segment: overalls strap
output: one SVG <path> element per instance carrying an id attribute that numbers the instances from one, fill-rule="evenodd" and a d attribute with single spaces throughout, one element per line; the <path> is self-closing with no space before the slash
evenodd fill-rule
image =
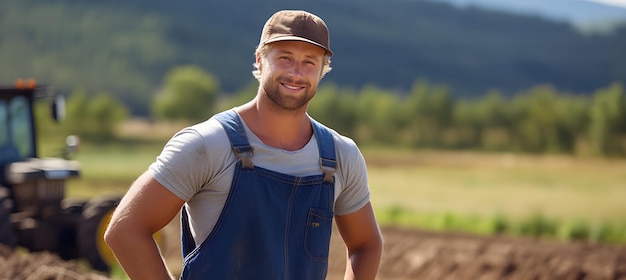
<path id="1" fill-rule="evenodd" d="M 324 173 L 324 182 L 334 183 L 334 179 L 333 174 L 335 173 L 337 166 L 337 162 L 336 158 L 334 140 L 330 130 L 312 118 L 310 118 L 317 140 L 320 156 L 320 166 Z"/>
<path id="2" fill-rule="evenodd" d="M 242 168 L 253 168 L 254 166 L 252 161 L 253 149 L 250 145 L 246 137 L 245 130 L 237 113 L 233 110 L 228 110 L 214 116 L 223 126 L 231 143 L 231 146 L 235 154 L 242 162 Z"/>

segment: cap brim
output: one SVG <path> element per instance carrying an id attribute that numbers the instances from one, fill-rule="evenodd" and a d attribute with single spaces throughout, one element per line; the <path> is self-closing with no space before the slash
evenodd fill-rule
<path id="1" fill-rule="evenodd" d="M 329 49 L 318 43 L 308 39 L 302 37 L 294 36 L 280 36 L 278 37 L 272 38 L 265 41 L 264 44 L 281 41 L 301 41 L 309 43 L 317 46 L 323 49 L 331 56 L 333 55 L 333 52 Z"/>

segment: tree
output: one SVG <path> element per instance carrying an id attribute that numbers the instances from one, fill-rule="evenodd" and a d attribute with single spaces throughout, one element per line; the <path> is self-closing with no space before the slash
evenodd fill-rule
<path id="1" fill-rule="evenodd" d="M 83 138 L 99 142 L 108 141 L 115 137 L 115 129 L 118 124 L 128 118 L 129 112 L 126 106 L 111 94 L 102 92 L 89 97 L 86 91 L 81 90 L 77 90 L 71 94 L 67 100 L 67 119 L 61 124 L 69 134 L 75 134 Z"/>
<path id="2" fill-rule="evenodd" d="M 454 101 L 445 87 L 438 86 L 434 87 L 430 86 L 427 82 L 419 81 L 413 87 L 409 95 L 405 101 L 404 105 L 408 113 L 409 125 L 413 135 L 413 144 L 417 146 L 425 146 L 434 147 L 442 145 L 443 135 L 444 130 L 448 127 L 453 117 Z"/>
<path id="3" fill-rule="evenodd" d="M 104 141 L 111 140 L 115 135 L 115 128 L 120 122 L 126 120 L 129 114 L 127 108 L 116 99 L 113 95 L 106 93 L 102 93 L 94 96 L 90 101 L 88 105 L 88 117 L 86 121 L 90 130 L 90 136 L 100 141 Z"/>
<path id="4" fill-rule="evenodd" d="M 477 101 L 475 118 L 477 119 L 478 124 L 476 124 L 477 136 L 483 148 L 492 149 L 499 149 L 510 148 L 511 122 L 510 116 L 507 114 L 509 107 L 501 92 L 496 90 L 489 90 L 483 98 Z"/>
<path id="5" fill-rule="evenodd" d="M 556 106 L 556 112 L 559 122 L 559 126 L 558 136 L 560 144 L 564 151 L 571 152 L 576 152 L 578 139 L 586 135 L 587 131 L 586 130 L 589 124 L 589 118 L 590 98 L 583 96 L 562 96 Z"/>
<path id="6" fill-rule="evenodd" d="M 590 110 L 590 118 L 589 135 L 593 151 L 594 152 L 601 155 L 616 154 L 624 154 L 624 148 L 621 144 L 621 139 L 626 131 L 626 100 L 621 84 L 615 84 L 608 88 L 599 90 L 594 93 L 593 100 Z"/>
<path id="7" fill-rule="evenodd" d="M 525 96 L 525 102 L 526 108 L 523 115 L 518 124 L 517 129 L 518 135 L 517 139 L 523 150 L 533 152 L 544 152 L 548 150 L 557 151 L 560 149 L 557 136 L 557 117 L 556 113 L 557 95 L 556 91 L 551 86 L 539 86 L 531 89 Z"/>
<path id="8" fill-rule="evenodd" d="M 456 103 L 452 113 L 455 132 L 457 136 L 453 146 L 460 147 L 472 148 L 480 146 L 482 133 L 484 125 L 481 121 L 480 114 L 478 113 L 480 108 L 480 100 L 461 100 Z"/>
<path id="9" fill-rule="evenodd" d="M 340 133 L 354 138 L 354 131 L 357 121 L 357 113 L 356 102 L 358 98 L 356 93 L 349 89 L 341 89 L 332 84 L 326 84 L 319 88 L 315 96 L 310 103 L 308 111 L 310 115 L 320 122 L 325 124 L 336 130 Z"/>
<path id="10" fill-rule="evenodd" d="M 196 66 L 182 66 L 172 69 L 166 76 L 162 89 L 157 95 L 153 102 L 152 109 L 153 116 L 158 119 L 177 120 L 183 120 L 195 122 L 204 120 L 214 114 L 219 88 L 218 81 L 209 73 Z"/>
<path id="11" fill-rule="evenodd" d="M 402 133 L 404 124 L 407 122 L 402 119 L 402 113 L 397 95 L 392 92 L 386 91 L 373 86 L 367 86 L 362 89 L 358 96 L 356 104 L 358 121 L 357 136 L 368 140 L 369 142 L 393 144 L 399 144 L 403 137 Z"/>
<path id="12" fill-rule="evenodd" d="M 248 85 L 234 93 L 227 95 L 223 95 L 218 98 L 216 106 L 216 111 L 222 111 L 234 108 L 234 107 L 239 106 L 251 100 L 256 96 L 258 89 L 259 85 L 257 79 L 252 79 Z"/>

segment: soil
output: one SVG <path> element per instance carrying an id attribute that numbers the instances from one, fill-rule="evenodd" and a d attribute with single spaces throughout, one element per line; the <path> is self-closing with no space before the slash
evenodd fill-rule
<path id="1" fill-rule="evenodd" d="M 22 279 L 29 280 L 104 280 L 109 278 L 101 274 L 89 271 L 83 266 L 81 267 L 76 261 L 66 261 L 54 254 L 47 252 L 28 253 L 17 250 L 15 251 L 5 246 L 0 244 L 0 280 L 18 280 Z"/>
<path id="2" fill-rule="evenodd" d="M 501 236 L 481 236 L 461 233 L 437 232 L 406 228 L 387 226 L 382 228 L 385 245 L 377 279 L 382 280 L 447 279 L 462 280 L 466 279 L 477 280 L 507 279 L 512 280 L 532 279 L 595 280 L 603 279 L 612 280 L 626 280 L 626 245 L 597 244 L 578 242 L 570 242 Z M 338 232 L 334 231 L 332 236 L 328 280 L 342 279 L 345 268 L 345 248 Z M 170 261 L 167 263 L 173 272 L 180 271 L 180 256 L 178 223 L 171 223 L 163 234 L 167 236 L 164 252 L 175 252 L 171 255 L 166 255 Z"/>
<path id="3" fill-rule="evenodd" d="M 386 227 L 382 229 L 385 243 L 378 279 L 385 280 L 426 279 L 478 279 L 482 280 L 501 279 L 521 280 L 522 279 L 626 279 L 626 246 L 564 242 L 500 236 L 478 236 L 466 234 L 433 232 L 395 227 Z M 334 260 L 329 268 L 329 279 L 341 279 L 345 261 L 340 261 L 345 255 L 343 245 L 338 236 L 334 235 L 331 252 Z"/>
<path id="4" fill-rule="evenodd" d="M 497 279 L 622 279 L 626 280 L 626 245 L 617 245 L 564 242 L 500 236 L 479 236 L 457 233 L 442 233 L 396 227 L 382 227 L 385 244 L 378 280 L 429 279 L 478 279 L 482 280 Z M 12 253 L 6 248 L 0 248 L 0 279 L 107 279 L 101 275 L 83 270 L 74 262 L 63 261 L 51 253 Z M 339 235 L 335 233 L 331 244 L 331 257 L 328 280 L 341 279 L 345 264 L 345 251 Z M 175 242 L 167 242 L 164 252 L 169 259 L 180 254 Z M 167 240 L 175 240 L 177 236 L 167 233 Z M 174 273 L 178 266 L 174 263 L 171 267 Z"/>

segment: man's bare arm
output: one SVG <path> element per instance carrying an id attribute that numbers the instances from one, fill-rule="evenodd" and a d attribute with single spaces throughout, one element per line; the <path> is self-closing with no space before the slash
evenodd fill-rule
<path id="1" fill-rule="evenodd" d="M 115 255 L 124 270 L 131 279 L 172 279 L 170 274 L 161 255 L 157 245 L 152 236 L 171 221 L 177 214 L 184 202 L 153 178 L 150 171 L 146 171 L 134 182 L 115 211 L 111 221 L 105 233 L 105 240 Z"/>
<path id="2" fill-rule="evenodd" d="M 345 276 L 345 280 L 364 280 L 375 279 L 378 269 L 382 253 L 383 245 L 383 239 L 375 218 L 371 203 L 368 203 L 359 210 L 354 213 L 346 215 L 336 216 L 336 223 L 339 231 L 347 247 L 348 255 Z"/>

